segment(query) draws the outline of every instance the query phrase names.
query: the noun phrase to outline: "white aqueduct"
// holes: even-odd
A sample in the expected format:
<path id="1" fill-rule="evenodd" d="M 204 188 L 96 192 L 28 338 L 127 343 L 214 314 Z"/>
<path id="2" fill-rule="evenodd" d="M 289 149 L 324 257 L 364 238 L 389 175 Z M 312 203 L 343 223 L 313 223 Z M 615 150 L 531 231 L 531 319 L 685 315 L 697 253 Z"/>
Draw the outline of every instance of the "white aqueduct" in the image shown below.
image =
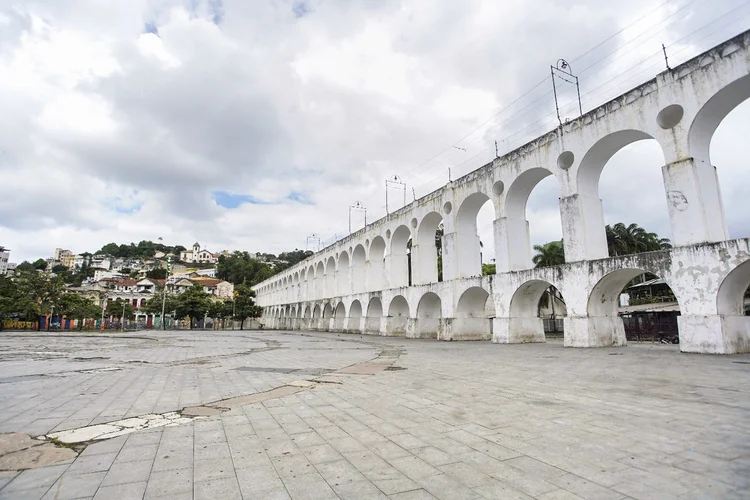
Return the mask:
<path id="1" fill-rule="evenodd" d="M 570 122 L 348 236 L 289 269 L 255 286 L 264 324 L 267 328 L 338 331 L 451 340 L 490 339 L 499 343 L 544 342 L 545 336 L 537 305 L 545 290 L 552 284 L 565 298 L 564 345 L 574 347 L 619 346 L 627 344 L 622 321 L 618 314 L 618 297 L 626 282 L 646 271 L 660 276 L 672 288 L 682 313 L 677 319 L 682 352 L 729 353 L 750 352 L 750 317 L 743 315 L 743 294 L 750 284 L 750 239 L 730 240 L 715 167 L 710 163 L 709 144 L 723 117 L 750 96 L 750 30 L 645 83 Z M 656 139 L 667 161 L 662 169 L 674 246 L 671 250 L 609 258 L 598 183 L 603 166 L 621 148 L 643 139 Z M 558 182 L 566 265 L 533 269 L 526 209 L 527 199 L 538 181 L 553 175 Z M 493 204 L 496 275 L 482 276 L 476 215 L 487 200 Z M 442 242 L 442 282 L 438 278 L 435 232 L 442 220 L 444 227 Z M 412 239 L 410 258 L 406 244 Z"/>

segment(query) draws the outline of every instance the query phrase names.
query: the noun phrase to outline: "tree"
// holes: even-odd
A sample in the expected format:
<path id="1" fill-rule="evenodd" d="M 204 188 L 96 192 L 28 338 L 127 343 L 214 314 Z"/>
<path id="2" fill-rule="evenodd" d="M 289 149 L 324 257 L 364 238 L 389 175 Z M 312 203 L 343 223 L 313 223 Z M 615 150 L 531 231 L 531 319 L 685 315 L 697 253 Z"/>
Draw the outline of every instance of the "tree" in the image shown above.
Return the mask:
<path id="1" fill-rule="evenodd" d="M 36 270 L 40 270 L 42 271 L 46 270 L 47 266 L 47 262 L 43 259 L 39 258 L 41 259 L 37 259 L 33 264 L 33 266 Z"/>
<path id="2" fill-rule="evenodd" d="M 672 248 L 670 240 L 666 238 L 661 238 L 655 233 L 646 231 L 646 230 L 634 223 L 627 226 L 623 223 L 617 223 L 613 226 L 609 225 L 605 226 L 605 230 L 609 254 L 611 256 L 619 256 L 645 252 L 662 250 Z"/>
<path id="3" fill-rule="evenodd" d="M 237 251 L 228 256 L 224 255 L 220 256 L 217 265 L 217 276 L 218 278 L 232 283 L 238 285 L 242 283 L 246 283 L 252 286 L 273 276 L 277 271 L 266 263 L 253 258 L 246 252 L 241 252 Z"/>
<path id="4" fill-rule="evenodd" d="M 534 249 L 537 253 L 532 260 L 536 268 L 554 266 L 564 264 L 565 262 L 564 248 L 562 240 L 558 241 L 554 241 L 541 245 L 534 245 Z"/>
<path id="5" fill-rule="evenodd" d="M 68 268 L 62 264 L 58 264 L 58 265 L 53 266 L 51 270 L 54 273 L 59 274 L 63 273 L 68 272 Z"/>
<path id="6" fill-rule="evenodd" d="M 492 275 L 496 274 L 496 265 L 494 264 L 489 264 L 483 263 L 482 266 L 482 274 L 483 276 Z"/>
<path id="7" fill-rule="evenodd" d="M 220 301 L 216 300 L 211 302 L 208 311 L 208 316 L 214 319 L 214 320 L 227 318 L 231 318 L 233 310 L 233 305 L 232 301 Z"/>
<path id="8" fill-rule="evenodd" d="M 141 311 L 147 314 L 152 314 L 161 315 L 163 304 L 164 306 L 165 315 L 174 311 L 177 306 L 177 298 L 175 295 L 167 293 L 165 301 L 164 296 L 164 292 L 163 287 L 160 287 L 157 293 L 147 300 L 141 308 Z"/>
<path id="9" fill-rule="evenodd" d="M 243 330 L 244 321 L 248 318 L 256 318 L 261 316 L 262 312 L 262 308 L 254 303 L 255 291 L 251 289 L 251 287 L 245 284 L 236 285 L 234 292 L 234 306 L 235 312 L 234 319 L 240 321 L 240 330 Z"/>
<path id="10" fill-rule="evenodd" d="M 146 278 L 157 279 L 166 279 L 167 275 L 167 270 L 164 268 L 156 268 L 158 269 L 154 269 L 147 271 L 146 276 Z"/>
<path id="11" fill-rule="evenodd" d="M 16 270 L 16 272 L 25 272 L 32 271 L 36 270 L 36 269 L 33 264 L 32 264 L 27 261 L 23 261 L 21 264 L 17 265 Z"/>
<path id="12" fill-rule="evenodd" d="M 117 300 L 107 302 L 107 306 L 106 311 L 107 315 L 116 316 L 121 317 L 123 313 L 123 306 L 124 308 L 125 318 L 132 318 L 134 315 L 134 310 L 133 306 L 129 300 L 124 300 L 120 298 L 115 299 Z"/>
<path id="13" fill-rule="evenodd" d="M 191 321 L 191 330 L 195 319 L 200 318 L 207 314 L 211 303 L 210 294 L 204 292 L 200 285 L 195 285 L 179 295 L 177 299 L 175 309 L 178 317 L 189 317 Z"/>
<path id="14" fill-rule="evenodd" d="M 89 318 L 97 318 L 101 316 L 101 308 L 85 297 L 72 293 L 66 293 L 61 297 L 60 304 L 60 313 L 68 317 L 79 321 L 79 331 L 83 326 L 83 320 Z"/>

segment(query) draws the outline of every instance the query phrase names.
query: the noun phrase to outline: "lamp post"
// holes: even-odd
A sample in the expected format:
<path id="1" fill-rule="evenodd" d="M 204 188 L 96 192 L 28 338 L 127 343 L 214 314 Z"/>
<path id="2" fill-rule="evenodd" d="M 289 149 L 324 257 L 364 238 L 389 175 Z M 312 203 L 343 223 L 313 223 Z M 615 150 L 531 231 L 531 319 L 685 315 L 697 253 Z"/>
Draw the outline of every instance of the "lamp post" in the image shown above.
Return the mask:
<path id="1" fill-rule="evenodd" d="M 105 324 L 104 320 L 105 316 L 105 310 L 107 302 L 106 297 L 107 296 L 102 296 L 101 304 L 102 311 L 100 328 L 101 332 L 104 332 L 105 328 Z"/>
<path id="2" fill-rule="evenodd" d="M 166 331 L 165 318 L 165 306 L 166 300 L 167 284 L 169 277 L 171 269 L 172 259 L 171 261 L 171 256 L 167 256 L 167 273 L 165 277 L 164 289 L 162 290 L 163 298 L 161 316 L 162 329 Z"/>
<path id="3" fill-rule="evenodd" d="M 126 303 L 124 299 L 123 302 L 123 306 L 121 320 L 121 331 L 124 332 L 125 317 L 125 313 Z"/>

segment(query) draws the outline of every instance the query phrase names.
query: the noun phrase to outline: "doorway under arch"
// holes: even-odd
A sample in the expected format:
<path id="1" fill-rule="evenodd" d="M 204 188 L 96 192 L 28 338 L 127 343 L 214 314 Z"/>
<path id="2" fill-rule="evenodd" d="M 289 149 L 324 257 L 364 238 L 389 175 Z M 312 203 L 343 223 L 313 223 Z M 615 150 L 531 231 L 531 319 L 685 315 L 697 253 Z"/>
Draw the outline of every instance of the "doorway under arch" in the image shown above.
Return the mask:
<path id="1" fill-rule="evenodd" d="M 348 323 L 347 330 L 353 332 L 360 332 L 361 328 L 360 324 L 362 316 L 362 307 L 360 301 L 355 299 L 350 306 Z"/>
<path id="2" fill-rule="evenodd" d="M 491 322 L 495 314 L 491 295 L 484 289 L 480 287 L 472 287 L 464 291 L 459 299 L 456 310 L 456 318 L 454 318 L 452 328 L 452 339 L 477 340 L 491 339 Z"/>
<path id="3" fill-rule="evenodd" d="M 366 323 L 365 328 L 367 332 L 380 333 L 380 328 L 381 320 L 383 313 L 382 303 L 379 297 L 373 297 L 368 304 L 366 314 Z"/>
<path id="4" fill-rule="evenodd" d="M 334 318 L 334 331 L 343 331 L 345 326 L 346 312 L 343 302 L 339 302 L 333 314 Z"/>
<path id="5" fill-rule="evenodd" d="M 587 329 L 588 336 L 601 346 L 619 346 L 626 345 L 628 340 L 635 341 L 663 341 L 677 344 L 679 337 L 679 329 L 677 317 L 679 313 L 679 301 L 666 281 L 644 269 L 632 268 L 624 268 L 608 273 L 594 286 L 589 296 L 587 307 L 589 325 Z M 570 340 L 566 331 L 566 345 Z"/>
<path id="6" fill-rule="evenodd" d="M 389 305 L 388 316 L 387 333 L 391 335 L 398 336 L 406 335 L 408 328 L 408 322 L 410 315 L 410 309 L 407 301 L 402 295 L 396 295 L 391 301 Z"/>
<path id="7" fill-rule="evenodd" d="M 560 316 L 564 317 L 566 313 L 560 314 L 562 311 L 553 312 L 553 318 L 545 317 L 543 306 L 546 295 L 552 295 L 555 299 L 564 301 L 558 288 L 544 280 L 531 280 L 520 285 L 511 298 L 509 313 L 508 333 L 512 338 L 512 342 L 546 342 L 546 337 L 545 333 L 549 328 L 544 320 L 557 321 Z"/>
<path id="8" fill-rule="evenodd" d="M 421 298 L 417 307 L 417 333 L 419 338 L 437 338 L 440 327 L 440 323 L 442 315 L 441 306 L 441 300 L 439 296 L 432 292 L 427 292 Z"/>

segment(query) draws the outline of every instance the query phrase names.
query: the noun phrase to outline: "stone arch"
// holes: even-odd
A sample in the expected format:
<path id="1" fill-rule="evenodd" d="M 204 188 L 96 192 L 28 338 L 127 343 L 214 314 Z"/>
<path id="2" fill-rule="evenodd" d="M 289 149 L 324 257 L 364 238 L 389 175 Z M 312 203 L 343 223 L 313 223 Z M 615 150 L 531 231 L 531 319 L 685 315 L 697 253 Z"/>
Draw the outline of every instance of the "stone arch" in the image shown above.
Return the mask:
<path id="1" fill-rule="evenodd" d="M 494 317 L 494 313 L 488 315 L 487 305 L 489 299 L 491 300 L 490 294 L 483 287 L 471 287 L 464 292 L 459 299 L 456 311 L 456 317 L 461 318 L 481 318 Z"/>
<path id="2" fill-rule="evenodd" d="M 379 291 L 385 288 L 385 252 L 386 246 L 385 241 L 381 236 L 377 236 L 372 239 L 368 253 L 369 255 L 369 290 L 374 291 Z"/>
<path id="3" fill-rule="evenodd" d="M 373 297 L 367 305 L 366 318 L 366 331 L 379 332 L 381 319 L 383 315 L 383 309 L 381 299 L 378 297 Z"/>
<path id="4" fill-rule="evenodd" d="M 431 212 L 424 216 L 418 228 L 416 240 L 416 244 L 412 249 L 412 262 L 413 284 L 422 284 L 437 283 L 439 280 L 437 250 L 436 247 L 436 232 L 443 219 L 439 213 L 435 212 Z"/>
<path id="5" fill-rule="evenodd" d="M 334 257 L 330 256 L 326 261 L 325 270 L 325 297 L 332 297 L 337 295 L 336 282 L 336 262 Z"/>
<path id="6" fill-rule="evenodd" d="M 293 279 L 293 283 L 292 300 L 296 301 L 299 300 L 300 290 L 299 292 L 300 284 L 300 274 L 298 270 L 294 275 Z"/>
<path id="7" fill-rule="evenodd" d="M 350 294 L 351 290 L 349 274 L 349 256 L 346 251 L 342 251 L 339 255 L 336 276 L 338 294 L 344 296 Z"/>
<path id="8" fill-rule="evenodd" d="M 323 261 L 319 261 L 316 266 L 315 275 L 315 298 L 324 298 L 325 293 L 325 267 Z"/>
<path id="9" fill-rule="evenodd" d="M 364 246 L 362 244 L 358 244 L 353 250 L 351 267 L 352 265 L 352 289 L 353 293 L 360 293 L 366 290 L 366 254 Z"/>
<path id="10" fill-rule="evenodd" d="M 307 269 L 305 276 L 305 296 L 308 301 L 314 298 L 315 291 L 314 284 L 314 276 L 315 270 L 312 264 Z"/>
<path id="11" fill-rule="evenodd" d="M 451 332 L 451 338 L 455 339 L 474 340 L 490 339 L 492 334 L 491 323 L 492 319 L 495 315 L 494 303 L 490 294 L 483 287 L 471 287 L 463 292 L 458 301 L 456 309 L 456 316 L 453 320 Z"/>
<path id="12" fill-rule="evenodd" d="M 710 144 L 716 130 L 725 117 L 735 108 L 750 97 L 750 75 L 744 75 L 724 87 L 711 97 L 700 109 L 690 125 L 688 136 L 688 146 L 691 156 L 699 162 L 711 165 L 710 154 Z"/>
<path id="13" fill-rule="evenodd" d="M 717 310 L 721 318 L 721 325 L 727 344 L 733 346 L 732 352 L 750 352 L 750 313 L 746 308 L 744 299 L 750 285 L 750 259 L 739 265 L 726 276 L 719 287 L 717 298 Z"/>
<path id="14" fill-rule="evenodd" d="M 333 313 L 334 317 L 334 330 L 340 331 L 344 329 L 345 324 L 346 310 L 343 302 L 341 300 L 337 306 Z"/>
<path id="15" fill-rule="evenodd" d="M 331 319 L 333 316 L 333 309 L 330 302 L 327 302 L 324 307 L 323 310 L 323 316 L 321 316 L 325 319 Z"/>
<path id="16" fill-rule="evenodd" d="M 396 295 L 390 302 L 388 312 L 388 319 L 387 332 L 393 335 L 402 336 L 407 333 L 410 310 L 407 300 L 402 295 Z"/>
<path id="17" fill-rule="evenodd" d="M 316 304 L 314 307 L 312 315 L 312 319 L 319 319 L 321 316 L 321 311 L 320 306 Z"/>
<path id="18" fill-rule="evenodd" d="M 560 290 L 548 281 L 535 279 L 525 282 L 518 287 L 512 296 L 509 309 L 509 320 L 508 329 L 515 342 L 545 342 L 545 322 L 540 316 L 540 304 L 546 294 L 552 294 L 552 303 L 562 296 Z M 565 316 L 567 311 L 560 310 L 558 316 Z M 547 319 L 558 320 L 554 316 Z"/>
<path id="19" fill-rule="evenodd" d="M 440 327 L 440 320 L 442 316 L 442 305 L 440 297 L 436 294 L 432 292 L 428 292 L 423 295 L 418 304 L 417 309 L 417 333 L 420 338 L 437 338 Z"/>
<path id="20" fill-rule="evenodd" d="M 455 226 L 456 236 L 457 268 L 458 278 L 466 278 L 476 276 L 482 276 L 482 246 L 477 228 L 477 216 L 486 202 L 491 201 L 487 195 L 481 192 L 476 192 L 464 199 L 457 213 Z"/>
<path id="21" fill-rule="evenodd" d="M 719 287 L 717 297 L 717 312 L 723 316 L 743 316 L 746 314 L 744 302 L 744 297 L 750 285 L 750 259 L 739 265 L 730 272 L 724 279 Z M 746 332 L 750 332 L 749 328 Z"/>
<path id="22" fill-rule="evenodd" d="M 504 218 L 501 222 L 504 230 L 504 241 L 497 245 L 496 252 L 498 256 L 498 272 L 529 269 L 533 267 L 532 260 L 529 226 L 526 216 L 527 203 L 530 195 L 539 182 L 553 174 L 550 170 L 540 167 L 535 167 L 526 170 L 514 179 L 507 191 L 505 202 Z"/>
<path id="23" fill-rule="evenodd" d="M 362 307 L 360 301 L 355 299 L 356 300 L 353 300 L 350 306 L 349 315 L 350 318 L 361 318 L 362 316 Z"/>
<path id="24" fill-rule="evenodd" d="M 592 289 L 587 302 L 588 324 L 587 333 L 590 338 L 596 338 L 600 346 L 617 346 L 626 345 L 626 333 L 623 318 L 619 313 L 619 298 L 626 284 L 639 275 L 647 273 L 655 274 L 648 270 L 637 268 L 623 268 L 611 272 L 603 276 Z M 679 329 L 675 318 L 674 331 L 679 334 Z M 679 305 L 680 299 L 675 293 L 675 298 Z M 567 332 L 566 333 L 566 344 L 568 343 Z"/>
<path id="25" fill-rule="evenodd" d="M 391 288 L 405 287 L 410 285 L 410 262 L 409 264 L 410 255 L 408 247 L 408 243 L 411 238 L 411 230 L 405 225 L 399 225 L 393 233 L 390 244 L 390 272 L 389 276 Z"/>
<path id="26" fill-rule="evenodd" d="M 304 319 L 308 320 L 312 318 L 312 313 L 310 305 L 307 305 L 304 310 Z"/>
<path id="27" fill-rule="evenodd" d="M 350 305 L 347 326 L 347 331 L 359 333 L 361 329 L 362 307 L 360 301 L 355 299 Z"/>

